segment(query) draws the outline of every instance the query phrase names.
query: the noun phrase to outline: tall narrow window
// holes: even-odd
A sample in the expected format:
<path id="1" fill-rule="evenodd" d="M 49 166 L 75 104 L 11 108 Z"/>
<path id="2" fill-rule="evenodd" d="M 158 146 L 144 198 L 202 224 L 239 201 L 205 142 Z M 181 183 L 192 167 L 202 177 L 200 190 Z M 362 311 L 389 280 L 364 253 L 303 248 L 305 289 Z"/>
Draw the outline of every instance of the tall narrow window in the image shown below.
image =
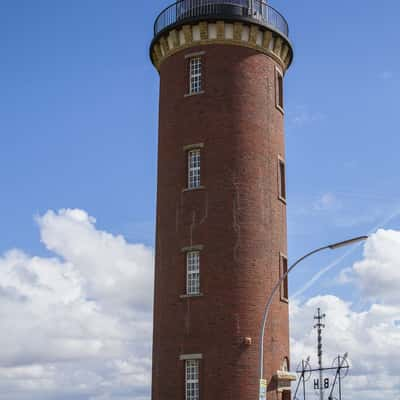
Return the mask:
<path id="1" fill-rule="evenodd" d="M 280 157 L 279 160 L 278 165 L 279 193 L 279 198 L 284 201 L 286 201 L 286 173 L 285 162 Z"/>
<path id="2" fill-rule="evenodd" d="M 281 300 L 287 302 L 289 298 L 288 278 L 286 275 L 286 277 L 283 281 L 281 287 Z M 280 259 L 280 276 L 283 277 L 288 271 L 288 258 L 281 254 Z"/>
<path id="3" fill-rule="evenodd" d="M 200 295 L 200 251 L 191 251 L 187 253 L 186 258 L 187 273 L 186 282 L 186 289 L 187 295 Z"/>
<path id="4" fill-rule="evenodd" d="M 201 181 L 200 171 L 201 163 L 201 153 L 200 149 L 196 149 L 188 152 L 188 189 L 192 189 L 200 187 Z"/>
<path id="5" fill-rule="evenodd" d="M 202 90 L 202 62 L 201 57 L 192 57 L 189 61 L 189 80 L 190 78 L 189 87 L 189 94 L 193 94 L 200 93 Z"/>
<path id="6" fill-rule="evenodd" d="M 284 107 L 284 100 L 283 81 L 283 74 L 277 68 L 276 73 L 276 104 L 278 108 L 282 111 L 283 111 Z"/>
<path id="7" fill-rule="evenodd" d="M 186 400 L 200 400 L 199 379 L 200 360 L 185 360 L 185 376 L 186 396 Z"/>

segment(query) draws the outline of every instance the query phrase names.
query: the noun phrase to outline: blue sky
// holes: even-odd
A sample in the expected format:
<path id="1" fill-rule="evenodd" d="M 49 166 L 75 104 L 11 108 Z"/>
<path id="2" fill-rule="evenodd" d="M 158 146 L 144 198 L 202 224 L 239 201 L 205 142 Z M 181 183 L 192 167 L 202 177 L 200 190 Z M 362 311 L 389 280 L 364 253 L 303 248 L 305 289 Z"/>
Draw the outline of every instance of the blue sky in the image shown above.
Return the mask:
<path id="1" fill-rule="evenodd" d="M 148 47 L 152 37 L 152 24 L 158 13 L 170 1 L 86 0 L 58 1 L 0 0 L 0 139 L 0 255 L 15 247 L 30 255 L 49 257 L 56 246 L 42 245 L 36 216 L 43 216 L 48 210 L 81 209 L 96 217 L 98 230 L 124 236 L 128 242 L 153 246 L 155 209 L 158 93 L 158 76 L 148 58 Z M 286 128 L 287 142 L 289 255 L 292 260 L 319 245 L 374 231 L 379 227 L 398 230 L 400 226 L 399 139 L 398 125 L 400 80 L 399 25 L 400 3 L 394 0 L 372 1 L 321 1 L 285 2 L 277 0 L 271 3 L 288 19 L 296 58 L 286 77 Z M 363 310 L 372 300 L 363 296 L 356 285 L 337 284 L 339 272 L 363 256 L 359 247 L 301 296 L 303 301 L 319 295 L 331 294 L 352 302 L 354 309 Z M 342 250 L 315 258 L 303 266 L 303 273 L 294 273 L 291 280 L 292 294 L 301 289 L 317 271 L 344 254 Z"/>
<path id="2" fill-rule="evenodd" d="M 0 163 L 1 205 L 0 251 L 19 246 L 30 252 L 42 252 L 32 216 L 53 209 L 68 207 L 84 208 L 97 217 L 99 226 L 109 231 L 124 234 L 128 240 L 152 244 L 155 206 L 158 76 L 148 59 L 148 48 L 152 35 L 152 21 L 168 1 L 137 2 L 127 1 L 71 1 L 64 3 L 41 0 L 36 2 L 1 0 L 0 19 L 0 44 L 2 50 L 0 128 L 2 140 Z M 399 2 L 386 0 L 382 2 L 272 2 L 288 19 L 295 51 L 295 61 L 286 78 L 287 142 L 290 253 L 293 257 L 316 245 L 367 231 L 384 219 L 399 203 L 398 167 L 397 94 L 400 88 L 397 17 L 400 10 Z M 329 202 L 322 207 L 314 207 L 325 194 Z M 292 285 L 302 284 L 294 275 Z"/>

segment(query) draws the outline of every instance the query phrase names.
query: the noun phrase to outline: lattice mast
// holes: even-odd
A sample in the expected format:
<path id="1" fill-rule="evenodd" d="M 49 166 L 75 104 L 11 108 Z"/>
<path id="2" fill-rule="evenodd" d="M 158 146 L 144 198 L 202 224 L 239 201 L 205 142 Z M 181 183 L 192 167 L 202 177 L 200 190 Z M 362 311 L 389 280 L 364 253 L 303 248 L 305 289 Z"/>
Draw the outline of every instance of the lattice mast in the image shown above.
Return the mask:
<path id="1" fill-rule="evenodd" d="M 319 308 L 318 307 L 317 314 L 314 318 L 317 322 L 314 326 L 314 329 L 317 329 L 317 336 L 318 334 L 317 343 L 318 341 L 317 348 L 318 355 L 319 373 L 319 382 L 320 400 L 324 400 L 323 379 L 323 363 L 322 359 L 323 355 L 322 338 L 322 331 L 325 327 L 325 323 L 324 325 L 323 322 L 326 316 L 326 314 L 321 314 L 321 309 Z"/>

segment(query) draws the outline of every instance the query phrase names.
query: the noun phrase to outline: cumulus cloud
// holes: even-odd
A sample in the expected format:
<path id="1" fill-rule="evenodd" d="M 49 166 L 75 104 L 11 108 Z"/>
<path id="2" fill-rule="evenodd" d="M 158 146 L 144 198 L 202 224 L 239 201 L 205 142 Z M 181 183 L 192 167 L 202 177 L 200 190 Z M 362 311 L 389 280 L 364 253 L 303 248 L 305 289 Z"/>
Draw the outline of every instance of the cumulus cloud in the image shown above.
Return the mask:
<path id="1" fill-rule="evenodd" d="M 387 398 L 398 398 L 400 393 L 400 345 L 400 300 L 399 291 L 400 231 L 380 230 L 366 242 L 362 260 L 355 263 L 353 267 L 342 273 L 341 282 L 358 285 L 362 296 L 356 304 L 344 301 L 337 296 L 329 295 L 315 297 L 302 303 L 295 299 L 291 304 L 291 347 L 293 363 L 296 364 L 307 357 L 316 354 L 316 333 L 313 329 L 315 311 L 319 307 L 327 314 L 326 327 L 324 334 L 324 349 L 325 363 L 328 367 L 339 353 L 349 352 L 352 367 L 350 375 L 345 382 L 346 398 L 355 399 L 362 398 L 368 400 L 383 400 Z M 317 365 L 316 356 L 312 360 L 313 366 Z M 360 304 L 370 304 L 366 307 L 360 308 Z"/>
<path id="2" fill-rule="evenodd" d="M 367 298 L 380 301 L 389 304 L 400 304 L 400 232 L 392 230 L 380 230 L 370 238 L 365 247 L 363 260 L 355 263 L 353 270 L 354 282 L 360 286 L 363 294 Z"/>
<path id="3" fill-rule="evenodd" d="M 55 255 L 47 258 L 26 255 L 22 250 L 12 250 L 0 257 L 0 317 L 2 324 L 0 335 L 0 399 L 8 400 L 65 399 L 143 399 L 148 392 L 150 383 L 152 318 L 151 313 L 153 278 L 153 255 L 151 250 L 142 245 L 129 244 L 122 238 L 96 229 L 95 220 L 82 210 L 63 210 L 56 212 L 50 211 L 37 219 L 43 245 Z"/>
<path id="4" fill-rule="evenodd" d="M 313 366 L 317 367 L 316 350 L 316 332 L 312 330 L 313 317 L 318 306 L 327 314 L 326 327 L 324 334 L 324 356 L 325 366 L 330 367 L 335 357 L 349 351 L 351 370 L 348 378 L 344 381 L 346 398 L 353 399 L 362 398 L 368 400 L 383 400 L 387 398 L 398 398 L 399 394 L 400 374 L 400 366 L 398 362 L 400 355 L 400 329 L 397 323 L 400 316 L 400 306 L 387 306 L 374 304 L 365 311 L 357 312 L 353 310 L 351 303 L 347 303 L 335 296 L 322 296 L 311 299 L 302 305 L 294 302 L 291 307 L 291 346 L 292 358 L 296 363 L 310 355 Z"/>
<path id="5" fill-rule="evenodd" d="M 144 246 L 127 243 L 125 239 L 97 229 L 95 220 L 82 210 L 62 210 L 57 212 L 50 211 L 36 219 L 38 224 L 43 245 L 52 253 L 51 257 L 34 257 L 20 250 L 11 250 L 0 257 L 0 316 L 2 323 L 0 334 L 0 400 L 149 400 L 151 360 L 153 261 L 152 250 Z M 325 363 L 329 365 L 339 353 L 349 352 L 352 367 L 350 375 L 345 382 L 346 399 L 382 400 L 399 397 L 400 389 L 400 299 L 399 295 L 400 231 L 380 230 L 365 244 L 363 258 L 345 273 L 342 281 L 359 287 L 362 299 L 356 303 L 347 302 L 335 295 L 318 296 L 303 302 L 294 299 L 291 304 L 291 338 L 292 368 L 309 355 L 315 355 L 316 334 L 312 327 L 315 310 L 318 306 L 328 315 L 324 337 Z M 359 308 L 368 301 L 368 307 Z M 317 364 L 314 356 L 311 363 Z"/>
<path id="6" fill-rule="evenodd" d="M 400 275 L 400 232 L 393 230 L 385 230 L 381 229 L 371 236 L 364 248 L 364 254 L 363 259 L 355 263 L 352 268 L 347 268 L 341 271 L 338 281 L 343 284 L 353 284 L 359 288 L 364 299 L 378 302 L 382 304 L 400 304 L 400 293 L 399 289 Z"/>

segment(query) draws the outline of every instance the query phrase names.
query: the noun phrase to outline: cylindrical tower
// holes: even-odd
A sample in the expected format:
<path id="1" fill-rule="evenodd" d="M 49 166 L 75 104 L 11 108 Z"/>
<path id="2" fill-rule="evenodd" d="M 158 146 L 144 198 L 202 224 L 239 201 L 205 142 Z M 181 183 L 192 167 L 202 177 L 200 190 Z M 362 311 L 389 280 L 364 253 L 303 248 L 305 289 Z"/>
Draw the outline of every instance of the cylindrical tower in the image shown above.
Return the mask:
<path id="1" fill-rule="evenodd" d="M 259 355 L 258 340 L 265 301 L 282 273 L 287 269 L 286 197 L 284 127 L 283 77 L 292 60 L 293 52 L 288 36 L 288 26 L 283 16 L 263 1 L 249 0 L 182 0 L 165 9 L 156 20 L 154 36 L 150 50 L 151 59 L 160 74 L 157 218 L 152 400 L 256 400 L 259 394 L 258 359 Z M 268 400 L 290 399 L 287 281 L 274 301 L 266 331 L 264 355 L 264 377 L 268 383 Z"/>

